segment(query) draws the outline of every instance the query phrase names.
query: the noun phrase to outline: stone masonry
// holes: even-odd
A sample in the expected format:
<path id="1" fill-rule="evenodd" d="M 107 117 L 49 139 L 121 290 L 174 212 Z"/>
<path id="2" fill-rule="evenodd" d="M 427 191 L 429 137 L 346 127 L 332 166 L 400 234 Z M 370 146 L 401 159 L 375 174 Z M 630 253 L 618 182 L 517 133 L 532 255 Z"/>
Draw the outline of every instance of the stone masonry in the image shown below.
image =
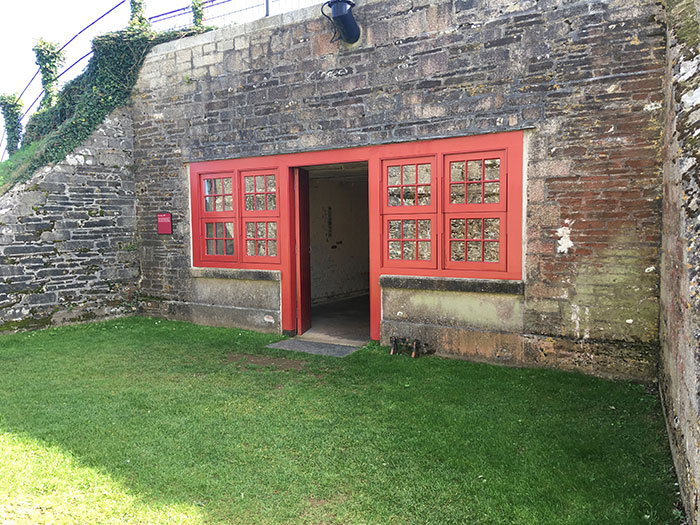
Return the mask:
<path id="1" fill-rule="evenodd" d="M 331 28 L 314 7 L 157 46 L 146 59 L 133 100 L 142 293 L 150 298 L 147 311 L 191 319 L 197 278 L 191 273 L 188 162 L 370 145 L 527 129 L 525 179 L 527 198 L 524 292 L 517 300 L 521 320 L 514 329 L 499 323 L 480 327 L 480 332 L 493 334 L 486 360 L 498 360 L 499 342 L 517 338 L 522 362 L 578 369 L 607 376 L 649 379 L 655 376 L 659 344 L 659 251 L 661 236 L 662 85 L 666 55 L 663 15 L 658 4 L 645 0 L 575 1 L 402 0 L 390 3 L 368 0 L 354 9 L 364 34 L 357 45 L 330 44 Z M 176 228 L 171 238 L 158 237 L 152 227 L 156 212 L 172 210 Z M 450 340 L 453 327 L 436 318 L 427 326 L 437 339 Z"/>
<path id="2" fill-rule="evenodd" d="M 659 376 L 671 446 L 687 514 L 693 524 L 700 519 L 698 500 L 700 473 L 700 338 L 700 52 L 698 45 L 700 38 L 700 4 L 687 0 L 672 3 L 669 13 L 668 54 L 668 68 L 666 78 L 667 129 L 665 135 L 663 250 L 661 290 L 662 311 L 661 322 L 662 357 Z"/>
<path id="3" fill-rule="evenodd" d="M 134 311 L 136 286 L 139 274 L 135 228 L 135 198 L 132 165 L 133 137 L 129 112 L 118 109 L 78 148 L 62 162 L 39 171 L 28 181 L 18 185 L 0 198 L 0 331 L 22 328 L 31 328 L 123 314 Z"/>

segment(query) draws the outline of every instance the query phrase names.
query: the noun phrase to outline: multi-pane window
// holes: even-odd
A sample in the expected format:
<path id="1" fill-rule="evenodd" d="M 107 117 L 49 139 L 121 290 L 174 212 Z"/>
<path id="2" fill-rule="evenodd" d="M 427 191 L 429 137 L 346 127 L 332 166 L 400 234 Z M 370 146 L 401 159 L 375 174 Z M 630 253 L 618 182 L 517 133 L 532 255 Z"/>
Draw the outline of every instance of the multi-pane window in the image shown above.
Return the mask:
<path id="1" fill-rule="evenodd" d="M 252 257 L 277 257 L 277 221 L 252 221 L 246 223 L 246 255 Z"/>
<path id="2" fill-rule="evenodd" d="M 459 270 L 486 270 L 501 271 L 505 269 L 506 176 L 504 151 L 444 155 L 443 163 L 437 164 L 437 158 L 408 158 L 383 162 L 382 183 L 384 226 L 383 246 L 384 250 L 383 264 L 387 267 L 416 267 Z"/>
<path id="3" fill-rule="evenodd" d="M 277 198 L 276 189 L 276 176 L 270 174 L 266 175 L 252 175 L 243 177 L 244 182 L 245 202 L 245 211 L 271 211 L 276 209 L 276 202 Z"/>
<path id="4" fill-rule="evenodd" d="M 276 170 L 261 172 L 237 171 L 233 173 L 199 174 L 197 180 L 197 187 L 193 189 L 200 233 L 195 243 L 196 261 L 222 264 L 252 261 L 266 263 L 275 263 L 279 261 L 277 232 L 278 216 L 278 183 Z"/>
<path id="5" fill-rule="evenodd" d="M 235 252 L 234 247 L 235 238 L 234 233 L 234 222 L 205 222 L 205 251 L 206 255 L 216 255 L 233 256 Z"/>

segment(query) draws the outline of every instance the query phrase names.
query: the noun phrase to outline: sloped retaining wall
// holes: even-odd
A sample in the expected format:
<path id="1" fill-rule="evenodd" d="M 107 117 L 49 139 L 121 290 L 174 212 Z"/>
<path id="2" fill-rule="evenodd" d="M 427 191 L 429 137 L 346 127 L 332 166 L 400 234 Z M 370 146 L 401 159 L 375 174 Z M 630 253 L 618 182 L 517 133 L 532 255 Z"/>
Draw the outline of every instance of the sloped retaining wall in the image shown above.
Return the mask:
<path id="1" fill-rule="evenodd" d="M 19 185 L 0 197 L 0 331 L 37 327 L 122 314 L 133 311 L 134 294 L 138 283 L 138 260 L 135 239 L 135 195 L 132 165 L 133 137 L 131 120 L 126 110 L 117 110 L 109 116 L 84 144 L 60 163 L 40 170 L 28 181 Z"/>

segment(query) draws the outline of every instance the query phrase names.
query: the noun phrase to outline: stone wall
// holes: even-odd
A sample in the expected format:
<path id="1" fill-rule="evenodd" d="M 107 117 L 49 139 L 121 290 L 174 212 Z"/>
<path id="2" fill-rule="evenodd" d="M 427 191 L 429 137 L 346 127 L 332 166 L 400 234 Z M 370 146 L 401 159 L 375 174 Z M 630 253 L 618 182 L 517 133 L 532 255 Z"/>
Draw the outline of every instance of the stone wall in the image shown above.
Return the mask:
<path id="1" fill-rule="evenodd" d="M 669 47 L 666 92 L 666 111 L 664 203 L 662 276 L 661 284 L 662 318 L 661 326 L 662 356 L 660 375 L 661 392 L 664 402 L 672 451 L 688 516 L 696 524 L 700 517 L 698 510 L 698 481 L 700 477 L 700 399 L 700 138 L 700 29 L 700 6 L 691 0 L 670 2 L 668 43 Z"/>
<path id="2" fill-rule="evenodd" d="M 135 194 L 132 168 L 133 137 L 129 112 L 118 109 L 109 116 L 84 144 L 59 164 L 39 170 L 29 181 L 18 185 L 0 198 L 0 331 L 36 327 L 124 314 L 136 310 L 135 294 L 138 282 L 139 270 L 135 230 Z"/>
<path id="3" fill-rule="evenodd" d="M 158 46 L 148 56 L 138 82 L 133 107 L 143 293 L 155 298 L 151 309 L 167 315 L 174 305 L 192 301 L 187 162 L 460 136 L 528 128 L 526 175 L 527 194 L 525 288 L 518 304 L 531 363 L 548 363 L 554 353 L 559 364 L 614 376 L 649 378 L 655 374 L 658 351 L 659 289 L 659 249 L 661 241 L 661 172 L 662 82 L 665 60 L 665 35 L 658 4 L 648 0 L 584 1 L 401 0 L 397 2 L 365 1 L 354 10 L 364 35 L 354 47 L 330 43 L 331 29 L 315 7 Z M 176 224 L 175 235 L 166 239 L 155 236 L 152 226 L 158 211 L 173 211 Z M 495 335 L 503 330 L 497 325 L 489 327 Z"/>

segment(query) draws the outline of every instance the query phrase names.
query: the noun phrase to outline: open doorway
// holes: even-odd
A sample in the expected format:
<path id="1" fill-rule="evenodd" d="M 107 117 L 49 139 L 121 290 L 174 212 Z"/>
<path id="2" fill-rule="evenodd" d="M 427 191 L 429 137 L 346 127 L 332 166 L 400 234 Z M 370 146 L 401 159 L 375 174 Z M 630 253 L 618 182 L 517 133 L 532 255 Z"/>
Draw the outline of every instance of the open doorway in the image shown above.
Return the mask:
<path id="1" fill-rule="evenodd" d="M 303 240 L 300 245 L 308 244 L 308 262 L 301 264 L 300 279 L 308 279 L 308 286 L 300 286 L 300 292 L 306 296 L 299 299 L 310 303 L 310 328 L 305 330 L 309 323 L 301 323 L 300 338 L 339 344 L 353 344 L 364 343 L 370 339 L 369 260 L 368 166 L 366 162 L 306 166 L 300 170 L 308 174 L 308 186 L 301 184 L 299 192 L 308 192 L 308 223 L 302 217 L 299 224 L 308 229 L 308 241 Z M 307 213 L 301 208 L 299 213 Z"/>

